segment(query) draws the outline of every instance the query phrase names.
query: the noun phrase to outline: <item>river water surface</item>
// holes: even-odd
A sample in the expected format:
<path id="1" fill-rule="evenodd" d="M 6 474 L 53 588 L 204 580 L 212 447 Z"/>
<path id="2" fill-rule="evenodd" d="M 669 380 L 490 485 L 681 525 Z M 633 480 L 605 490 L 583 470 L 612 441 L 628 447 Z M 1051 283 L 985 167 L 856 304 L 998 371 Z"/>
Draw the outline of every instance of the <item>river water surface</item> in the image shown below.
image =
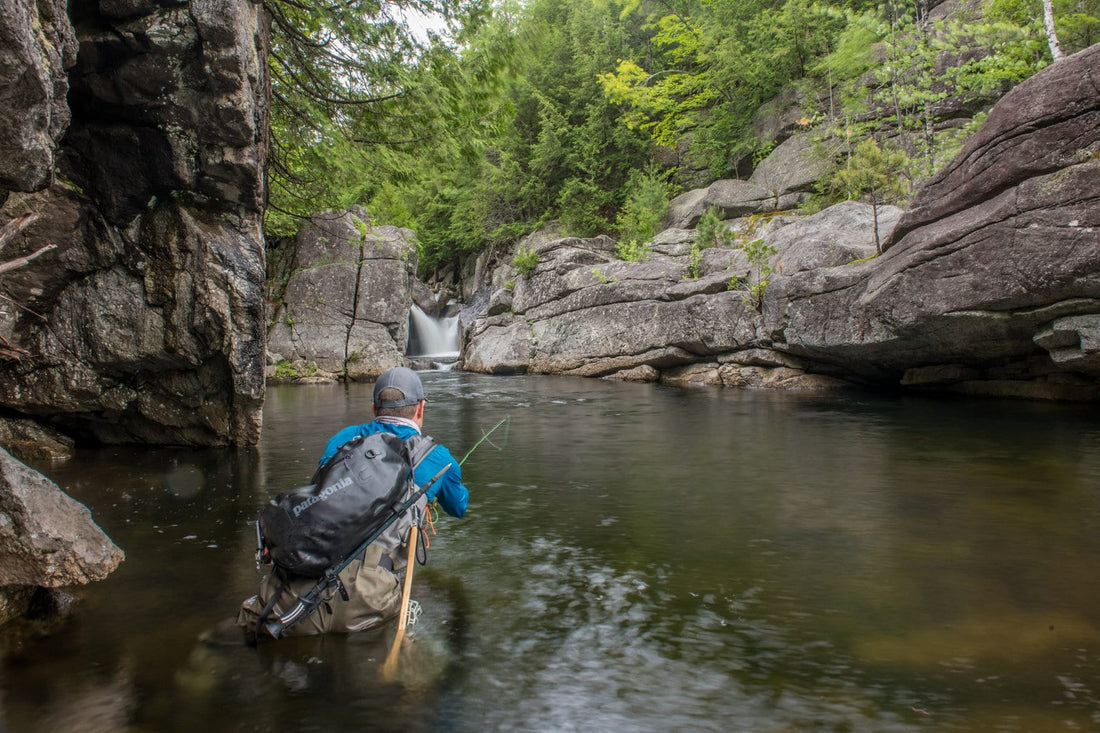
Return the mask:
<path id="1" fill-rule="evenodd" d="M 510 418 L 463 465 L 473 498 L 465 519 L 442 518 L 413 588 L 423 612 L 402 651 L 395 680 L 378 675 L 393 632 L 277 642 L 248 648 L 217 629 L 256 588 L 251 521 L 270 494 L 305 483 L 328 436 L 369 415 L 370 385 L 275 387 L 269 390 L 258 451 L 113 448 L 82 452 L 70 463 L 39 467 L 90 510 L 128 557 L 106 581 L 80 590 L 81 604 L 60 634 L 27 645 L 0 669 L 0 731 L 569 731 L 1083 731 L 1100 729 L 1100 422 L 1095 407 L 975 400 L 697 390 L 554 377 L 501 377 L 427 372 L 427 430 L 460 457 L 503 417 Z"/>

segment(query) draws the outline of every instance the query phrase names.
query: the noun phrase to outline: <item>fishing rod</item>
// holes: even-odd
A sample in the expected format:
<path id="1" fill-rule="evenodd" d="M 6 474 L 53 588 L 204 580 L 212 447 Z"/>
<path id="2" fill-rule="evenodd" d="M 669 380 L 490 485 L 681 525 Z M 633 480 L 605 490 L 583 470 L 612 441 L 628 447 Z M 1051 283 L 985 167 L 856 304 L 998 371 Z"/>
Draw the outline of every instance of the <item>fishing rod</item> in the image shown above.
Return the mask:
<path id="1" fill-rule="evenodd" d="M 382 678 L 387 681 L 393 681 L 400 647 L 405 635 L 409 620 L 409 607 L 411 599 L 410 595 L 416 555 L 417 539 L 421 531 L 415 525 L 409 529 L 408 541 L 408 552 L 405 575 L 403 583 L 401 604 L 398 613 L 398 626 L 395 636 L 381 670 Z M 460 467 L 470 455 L 497 430 L 503 425 L 510 423 L 510 416 L 505 416 L 488 431 L 470 448 L 459 462 Z M 491 446 L 501 449 L 490 441 Z"/>

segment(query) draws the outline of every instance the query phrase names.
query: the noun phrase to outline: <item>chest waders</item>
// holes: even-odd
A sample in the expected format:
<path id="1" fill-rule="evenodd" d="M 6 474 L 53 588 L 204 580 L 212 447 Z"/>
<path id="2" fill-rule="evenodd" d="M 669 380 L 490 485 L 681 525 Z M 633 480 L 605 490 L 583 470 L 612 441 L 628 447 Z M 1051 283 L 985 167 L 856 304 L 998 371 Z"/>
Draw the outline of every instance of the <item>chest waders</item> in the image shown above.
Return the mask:
<path id="1" fill-rule="evenodd" d="M 348 565 L 365 552 L 368 546 L 374 542 L 395 522 L 405 515 L 450 468 L 448 463 L 420 488 L 413 484 L 414 490 L 407 500 L 395 507 L 382 523 L 345 557 L 339 563 L 327 568 L 308 592 L 302 596 L 290 611 L 274 618 L 270 618 L 273 609 L 286 588 L 294 578 L 276 563 L 273 572 L 280 579 L 280 583 L 263 608 L 256 621 L 255 634 L 257 640 L 263 631 L 273 638 L 278 638 L 294 624 L 315 612 L 331 595 L 330 591 L 334 588 L 345 602 L 349 600 L 349 595 L 339 575 Z M 258 548 L 257 555 L 257 567 L 270 560 L 261 533 L 259 523 L 257 523 Z M 424 451 L 412 451 L 417 454 L 411 463 L 414 469 L 434 446 L 430 440 L 423 441 Z M 417 517 L 413 523 L 413 529 L 418 532 L 421 518 Z"/>

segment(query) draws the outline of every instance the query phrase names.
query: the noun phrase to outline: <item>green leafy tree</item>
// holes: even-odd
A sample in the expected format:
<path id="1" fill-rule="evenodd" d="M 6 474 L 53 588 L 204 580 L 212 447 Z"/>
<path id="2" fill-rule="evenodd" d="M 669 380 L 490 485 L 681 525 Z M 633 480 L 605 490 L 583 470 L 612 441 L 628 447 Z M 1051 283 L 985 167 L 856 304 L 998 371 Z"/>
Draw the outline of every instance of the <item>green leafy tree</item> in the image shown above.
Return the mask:
<path id="1" fill-rule="evenodd" d="M 921 179 L 932 175 L 955 154 L 963 139 L 978 123 L 943 130 L 937 123 L 937 106 L 948 97 L 993 99 L 1018 82 L 1030 76 L 1048 62 L 1038 26 L 1030 22 L 1021 25 L 1006 12 L 988 12 L 981 16 L 960 16 L 950 20 L 929 20 L 921 2 L 908 1 L 857 12 L 845 11 L 846 24 L 833 50 L 812 67 L 812 78 L 828 84 L 828 107 L 822 111 L 828 121 L 819 134 L 828 152 L 849 160 L 854 151 L 852 145 L 868 135 L 888 135 L 918 163 L 911 172 Z M 876 48 L 883 58 L 881 64 L 871 50 Z"/>
<path id="2" fill-rule="evenodd" d="M 1063 52 L 1071 55 L 1100 41 L 1100 0 L 1052 0 L 1048 11 L 1043 0 L 989 0 L 986 16 L 990 22 L 998 22 L 1028 29 L 1031 34 L 1045 42 L 1045 31 L 1042 27 L 1048 12 L 1053 22 L 1054 33 Z"/>
<path id="3" fill-rule="evenodd" d="M 714 175 L 727 175 L 738 160 L 751 156 L 759 143 L 750 130 L 752 115 L 761 104 L 774 96 L 784 85 L 804 75 L 816 59 L 830 50 L 843 24 L 843 17 L 809 0 L 788 0 L 778 3 L 755 0 L 711 0 L 707 2 L 687 2 L 673 13 L 671 3 L 657 3 L 657 11 L 649 16 L 654 35 L 646 55 L 621 60 L 614 72 L 602 74 L 600 80 L 609 99 L 625 107 L 627 123 L 648 131 L 659 145 L 673 147 L 689 136 L 696 158 L 707 162 Z"/>

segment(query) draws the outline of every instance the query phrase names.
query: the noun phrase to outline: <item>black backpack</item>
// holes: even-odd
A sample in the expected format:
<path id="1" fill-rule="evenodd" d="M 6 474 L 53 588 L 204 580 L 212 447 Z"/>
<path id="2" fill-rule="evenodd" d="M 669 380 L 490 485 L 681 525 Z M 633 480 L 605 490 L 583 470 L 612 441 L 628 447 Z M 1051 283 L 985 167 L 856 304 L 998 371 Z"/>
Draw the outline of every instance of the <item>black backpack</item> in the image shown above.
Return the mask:
<path id="1" fill-rule="evenodd" d="M 415 435 L 404 441 L 394 434 L 382 431 L 366 436 L 357 437 L 342 446 L 314 475 L 310 484 L 276 496 L 262 510 L 259 521 L 260 533 L 271 562 L 291 576 L 319 579 L 329 569 L 341 563 L 390 519 L 396 519 L 403 503 L 416 491 L 412 470 L 436 446 L 430 437 Z"/>
<path id="2" fill-rule="evenodd" d="M 289 613 L 270 622 L 266 619 L 283 588 L 274 594 L 258 620 L 258 626 L 277 638 L 283 630 L 314 611 L 320 603 L 325 589 L 335 586 L 346 600 L 347 594 L 337 575 L 422 498 L 428 489 L 449 468 L 450 463 L 420 488 L 414 481 L 414 470 L 436 445 L 429 436 L 414 435 L 404 441 L 394 434 L 383 431 L 366 436 L 360 436 L 344 444 L 314 475 L 310 484 L 276 496 L 262 509 L 257 526 L 259 545 L 257 563 L 273 563 L 285 586 L 292 578 L 317 578 L 317 583 Z"/>

